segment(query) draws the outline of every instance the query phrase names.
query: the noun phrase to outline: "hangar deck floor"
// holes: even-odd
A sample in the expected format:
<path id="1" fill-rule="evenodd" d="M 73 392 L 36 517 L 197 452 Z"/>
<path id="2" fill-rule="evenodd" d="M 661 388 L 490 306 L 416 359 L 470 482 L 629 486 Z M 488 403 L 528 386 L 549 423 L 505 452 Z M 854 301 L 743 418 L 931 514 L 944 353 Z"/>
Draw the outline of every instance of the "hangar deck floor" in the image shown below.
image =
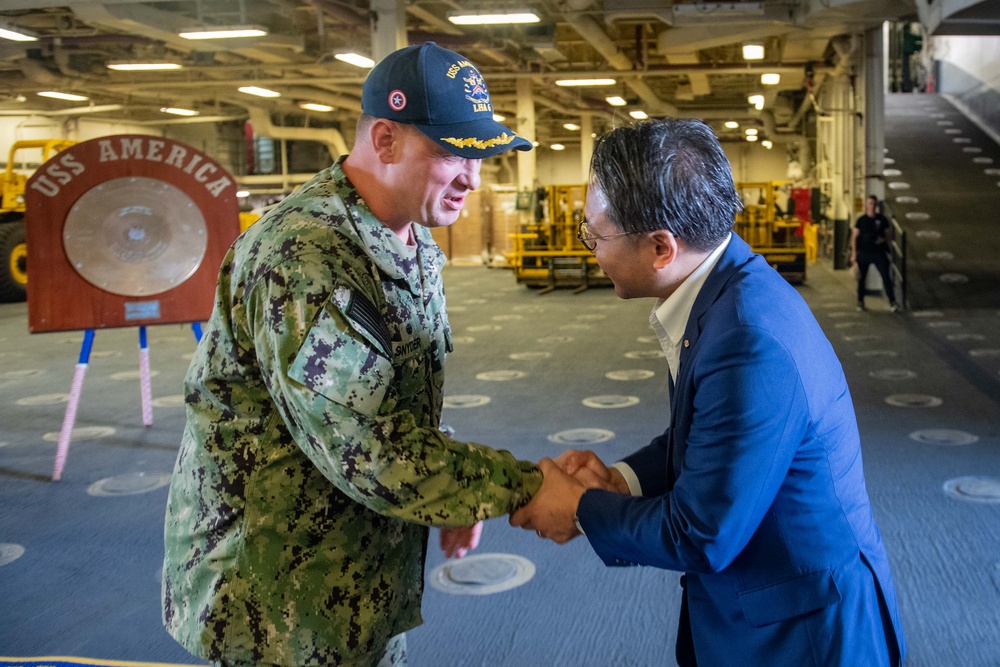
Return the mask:
<path id="1" fill-rule="evenodd" d="M 79 333 L 27 335 L 24 304 L 0 307 L 0 543 L 24 547 L 23 556 L 0 568 L 0 655 L 66 655 L 182 663 L 196 663 L 160 628 L 158 599 L 165 479 L 172 467 L 183 422 L 179 385 L 195 343 L 190 330 L 177 324 L 150 329 L 155 425 L 143 428 L 139 405 L 135 329 L 99 331 L 77 419 L 81 436 L 72 444 L 63 481 L 49 482 L 58 431 L 81 337 Z M 995 310 L 931 310 L 892 315 L 881 298 L 871 298 L 869 312 L 855 311 L 850 274 L 815 265 L 800 292 L 810 304 L 845 365 L 859 417 L 869 490 L 897 578 L 912 666 L 1000 665 L 1000 503 L 962 501 L 946 494 L 942 485 L 960 477 L 982 477 L 984 500 L 1000 501 L 1000 375 L 1000 313 Z M 591 447 L 611 460 L 644 443 L 662 428 L 665 364 L 647 325 L 650 300 L 622 302 L 607 288 L 576 294 L 561 290 L 545 295 L 513 284 L 513 275 L 501 270 L 449 267 L 445 274 L 457 350 L 449 359 L 447 394 L 458 405 L 476 405 L 470 396 L 490 397 L 484 406 L 445 408 L 445 419 L 459 436 L 508 449 L 529 460 L 554 455 L 568 446 L 552 440 L 575 440 L 606 431 L 614 436 Z M 535 577 L 517 588 L 489 595 L 454 595 L 428 585 L 424 603 L 425 624 L 409 633 L 411 664 L 417 667 L 484 665 L 489 667 L 671 665 L 679 593 L 676 573 L 642 568 L 607 570 L 582 538 L 560 548 L 496 520 L 489 522 L 478 553 L 514 554 L 534 563 Z M 444 558 L 432 547 L 427 564 L 429 579 Z M 951 444 L 964 433 L 978 439 L 967 445 Z M 902 407 L 886 402 L 901 396 Z"/>
<path id="2" fill-rule="evenodd" d="M 912 187 L 888 190 L 897 215 L 913 234 L 912 311 L 893 315 L 882 298 L 870 298 L 867 313 L 854 310 L 853 282 L 846 271 L 832 271 L 830 259 L 810 266 L 808 281 L 798 289 L 814 311 L 845 367 L 859 418 L 869 491 L 894 570 L 912 667 L 1000 666 L 1000 322 L 996 223 L 999 191 L 979 159 L 998 152 L 944 100 L 928 96 L 926 114 L 909 116 L 911 98 L 887 102 L 887 153 Z M 190 330 L 177 324 L 150 329 L 155 425 L 143 428 L 139 400 L 135 329 L 98 332 L 76 422 L 78 430 L 62 481 L 48 481 L 81 333 L 27 335 L 25 304 L 0 305 L 0 655 L 66 655 L 195 664 L 160 626 L 159 595 L 165 489 L 183 426 L 181 380 L 195 345 Z M 591 448 L 611 461 L 645 443 L 663 428 L 666 366 L 647 324 L 650 300 L 620 302 L 608 288 L 576 294 L 561 290 L 545 295 L 515 285 L 510 272 L 449 266 L 444 272 L 457 351 L 449 359 L 445 419 L 461 438 L 485 442 L 533 461 L 594 437 Z M 679 594 L 676 573 L 643 568 L 606 569 L 582 538 L 560 548 L 496 520 L 489 522 L 478 554 L 505 554 L 526 559 L 535 567 L 533 578 L 513 589 L 488 595 L 454 595 L 429 585 L 423 603 L 425 624 L 409 633 L 410 664 L 416 667 L 649 667 L 671 665 Z M 933 166 L 950 171 L 976 165 L 976 175 L 934 177 Z M 954 139 L 963 133 L 975 141 L 931 146 L 933 132 Z M 432 580 L 444 558 L 432 547 L 426 564 Z M 937 115 L 912 138 L 905 134 L 932 113 Z M 966 275 L 969 280 L 941 280 L 942 273 Z M 906 190 L 918 203 L 895 202 Z M 981 144 L 981 154 L 961 150 Z"/>

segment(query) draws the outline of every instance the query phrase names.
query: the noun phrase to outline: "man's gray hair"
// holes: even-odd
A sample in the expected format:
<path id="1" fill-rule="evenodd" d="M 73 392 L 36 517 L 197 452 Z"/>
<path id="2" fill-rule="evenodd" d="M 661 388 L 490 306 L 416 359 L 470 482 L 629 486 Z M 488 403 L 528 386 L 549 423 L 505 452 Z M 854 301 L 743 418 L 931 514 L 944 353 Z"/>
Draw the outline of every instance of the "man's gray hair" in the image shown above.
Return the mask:
<path id="1" fill-rule="evenodd" d="M 666 229 L 694 250 L 709 251 L 718 246 L 732 229 L 736 213 L 742 209 L 742 202 L 735 188 L 730 164 L 711 128 L 699 120 L 665 118 L 617 128 L 599 138 L 595 144 L 591 165 L 591 179 L 600 188 L 608 202 L 607 214 L 610 221 L 626 232 L 647 232 Z"/>

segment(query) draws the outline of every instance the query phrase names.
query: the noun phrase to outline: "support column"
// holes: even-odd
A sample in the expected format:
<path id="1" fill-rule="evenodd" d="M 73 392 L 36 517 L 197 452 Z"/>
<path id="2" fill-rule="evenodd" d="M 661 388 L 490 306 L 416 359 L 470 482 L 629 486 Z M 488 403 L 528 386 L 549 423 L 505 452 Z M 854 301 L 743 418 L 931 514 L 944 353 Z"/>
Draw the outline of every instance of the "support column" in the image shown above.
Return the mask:
<path id="1" fill-rule="evenodd" d="M 282 182 L 282 188 L 283 192 L 290 192 L 291 188 L 289 179 L 288 153 L 287 148 L 286 139 L 282 138 L 279 140 L 280 144 L 280 159 Z"/>
<path id="2" fill-rule="evenodd" d="M 581 183 L 588 183 L 590 175 L 590 164 L 593 152 L 594 140 L 592 136 L 593 132 L 592 127 L 592 113 L 585 112 L 581 114 L 580 129 L 581 149 L 580 148 L 581 171 Z"/>
<path id="3" fill-rule="evenodd" d="M 852 187 L 854 162 L 853 135 L 854 127 L 850 110 L 850 91 L 846 75 L 830 79 L 824 87 L 820 102 L 820 108 L 826 110 L 817 119 L 817 160 L 829 159 L 830 198 L 834 228 L 834 269 L 847 268 L 848 248 L 850 233 L 853 191 Z"/>
<path id="4" fill-rule="evenodd" d="M 517 97 L 517 133 L 529 141 L 535 142 L 535 110 L 531 80 L 527 78 L 519 78 L 516 83 Z M 516 151 L 517 157 L 518 176 L 517 181 L 519 191 L 534 189 L 536 178 L 536 150 L 529 151 Z"/>
<path id="5" fill-rule="evenodd" d="M 377 62 L 394 51 L 407 46 L 405 4 L 404 0 L 372 0 L 371 4 L 372 20 L 372 59 Z"/>
<path id="6" fill-rule="evenodd" d="M 885 115 L 884 44 L 883 28 L 879 27 L 868 31 L 864 35 L 864 56 L 863 71 L 864 81 L 863 94 L 865 158 L 864 185 L 865 191 L 862 196 L 875 195 L 882 199 L 885 195 L 884 164 L 885 134 L 884 119 Z"/>

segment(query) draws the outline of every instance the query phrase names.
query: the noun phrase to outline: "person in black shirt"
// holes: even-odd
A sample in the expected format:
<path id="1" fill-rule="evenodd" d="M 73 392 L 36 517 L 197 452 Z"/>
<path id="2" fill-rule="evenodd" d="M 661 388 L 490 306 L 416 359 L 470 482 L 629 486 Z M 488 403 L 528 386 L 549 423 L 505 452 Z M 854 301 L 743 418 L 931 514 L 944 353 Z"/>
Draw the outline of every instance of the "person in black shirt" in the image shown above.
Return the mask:
<path id="1" fill-rule="evenodd" d="M 872 195 L 866 198 L 865 213 L 857 221 L 852 231 L 851 244 L 851 264 L 857 266 L 857 304 L 858 310 L 865 310 L 864 300 L 866 289 L 866 277 L 869 268 L 873 263 L 881 275 L 885 292 L 893 312 L 898 312 L 899 307 L 896 303 L 892 279 L 889 269 L 890 265 L 889 253 L 892 228 L 889 222 L 879 211 L 879 199 Z"/>

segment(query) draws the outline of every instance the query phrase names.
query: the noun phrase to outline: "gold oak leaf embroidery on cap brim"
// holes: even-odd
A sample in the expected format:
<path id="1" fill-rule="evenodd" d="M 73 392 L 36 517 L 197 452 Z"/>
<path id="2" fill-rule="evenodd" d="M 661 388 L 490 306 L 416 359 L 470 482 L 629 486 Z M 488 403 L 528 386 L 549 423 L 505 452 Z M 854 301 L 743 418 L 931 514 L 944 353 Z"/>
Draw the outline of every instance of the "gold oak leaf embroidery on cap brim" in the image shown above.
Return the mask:
<path id="1" fill-rule="evenodd" d="M 450 137 L 442 137 L 440 140 L 448 143 L 460 148 L 472 147 L 480 149 L 486 149 L 498 145 L 505 145 L 510 143 L 516 139 L 518 135 L 510 135 L 504 133 L 496 137 L 485 140 L 481 140 L 475 137 L 462 139 Z"/>

